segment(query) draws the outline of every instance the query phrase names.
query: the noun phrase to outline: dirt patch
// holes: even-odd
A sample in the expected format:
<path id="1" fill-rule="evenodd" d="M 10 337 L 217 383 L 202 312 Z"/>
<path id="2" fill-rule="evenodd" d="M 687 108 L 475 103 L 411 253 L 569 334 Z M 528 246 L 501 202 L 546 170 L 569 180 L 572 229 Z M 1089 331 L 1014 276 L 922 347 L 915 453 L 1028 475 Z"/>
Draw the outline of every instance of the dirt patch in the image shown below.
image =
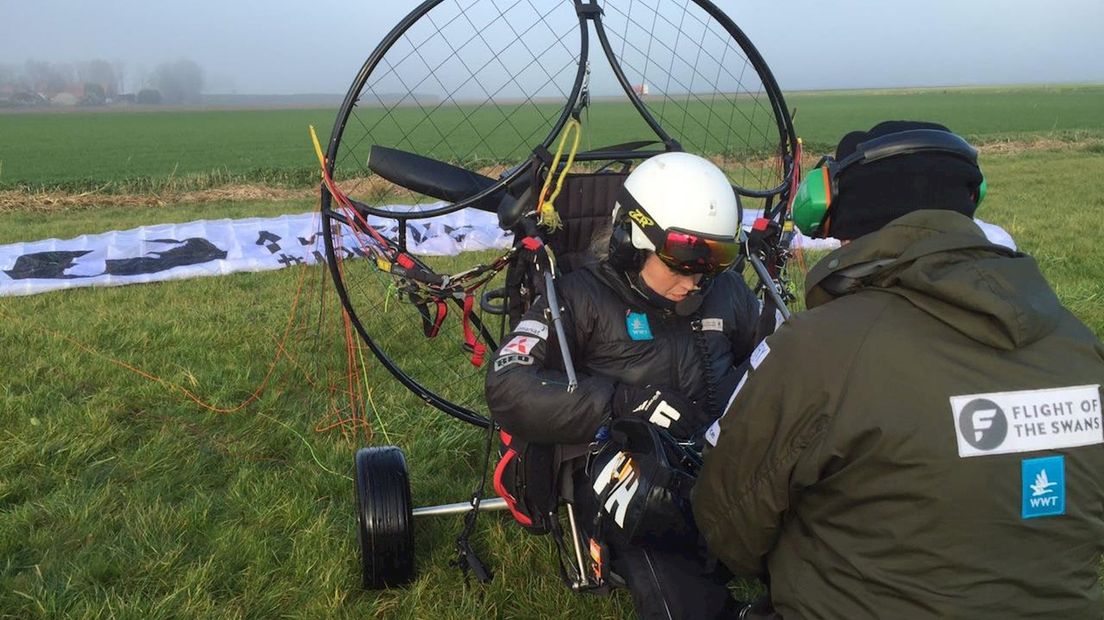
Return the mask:
<path id="1" fill-rule="evenodd" d="M 94 192 L 70 193 L 36 191 L 32 192 L 14 190 L 0 191 L 0 212 L 48 212 L 87 208 L 118 207 L 162 207 L 174 204 L 231 201 L 274 201 L 308 199 L 318 195 L 314 189 L 294 189 L 274 188 L 255 185 L 240 185 L 199 191 L 155 194 L 115 194 Z"/>
<path id="2" fill-rule="evenodd" d="M 226 202 L 307 200 L 318 199 L 318 188 L 283 188 L 252 184 L 242 184 L 202 190 L 188 191 L 127 194 L 94 191 L 77 193 L 49 191 L 0 190 L 0 212 L 54 212 L 75 209 L 114 207 L 156 208 L 179 204 Z M 342 178 L 338 183 L 339 188 L 350 196 L 370 204 L 388 200 L 397 203 L 408 203 L 422 199 L 421 195 L 399 187 L 379 177 Z M 505 170 L 506 166 L 489 166 L 477 170 L 483 175 L 496 178 Z"/>
<path id="3" fill-rule="evenodd" d="M 982 143 L 978 147 L 982 155 L 1014 155 L 1029 151 L 1068 150 L 1087 150 L 1100 145 L 1102 141 L 1089 139 L 1085 140 L 1062 140 L 1051 138 L 1035 138 L 1028 140 L 1005 140 Z"/>

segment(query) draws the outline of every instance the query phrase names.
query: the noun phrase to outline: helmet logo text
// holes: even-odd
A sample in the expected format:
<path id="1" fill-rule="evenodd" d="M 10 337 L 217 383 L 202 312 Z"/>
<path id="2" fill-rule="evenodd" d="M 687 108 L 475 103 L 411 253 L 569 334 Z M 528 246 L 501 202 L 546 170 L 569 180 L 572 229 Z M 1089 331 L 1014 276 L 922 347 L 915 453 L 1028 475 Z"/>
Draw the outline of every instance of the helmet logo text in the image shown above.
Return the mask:
<path id="1" fill-rule="evenodd" d="M 633 209 L 628 212 L 628 216 L 639 225 L 643 228 L 651 227 L 655 225 L 655 221 L 642 212 L 640 209 Z"/>

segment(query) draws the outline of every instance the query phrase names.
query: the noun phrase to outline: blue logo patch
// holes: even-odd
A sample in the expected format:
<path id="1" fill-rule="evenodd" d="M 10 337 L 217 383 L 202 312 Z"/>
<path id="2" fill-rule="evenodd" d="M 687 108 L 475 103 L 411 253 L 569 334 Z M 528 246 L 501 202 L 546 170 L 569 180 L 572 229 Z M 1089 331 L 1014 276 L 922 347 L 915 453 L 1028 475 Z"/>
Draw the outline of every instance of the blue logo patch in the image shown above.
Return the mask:
<path id="1" fill-rule="evenodd" d="M 631 339 L 635 341 L 652 340 L 653 337 L 647 315 L 643 313 L 633 312 L 629 312 L 626 316 L 626 324 L 628 333 Z"/>
<path id="2" fill-rule="evenodd" d="M 1024 519 L 1065 514 L 1065 505 L 1066 493 L 1064 469 L 1064 455 L 1030 459 L 1023 459 L 1022 464 L 1022 518 Z"/>

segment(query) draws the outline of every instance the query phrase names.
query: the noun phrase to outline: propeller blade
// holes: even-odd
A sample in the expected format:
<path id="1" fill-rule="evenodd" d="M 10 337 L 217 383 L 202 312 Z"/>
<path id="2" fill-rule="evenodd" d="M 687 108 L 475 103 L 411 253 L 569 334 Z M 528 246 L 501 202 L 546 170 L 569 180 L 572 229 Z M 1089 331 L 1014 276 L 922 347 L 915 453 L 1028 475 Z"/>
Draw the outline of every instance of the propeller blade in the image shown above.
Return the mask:
<path id="1" fill-rule="evenodd" d="M 369 169 L 395 184 L 427 196 L 455 203 L 484 191 L 496 184 L 496 180 L 478 173 L 437 160 L 397 149 L 373 145 L 367 162 Z M 501 198 L 499 191 L 472 206 L 493 211 Z"/>

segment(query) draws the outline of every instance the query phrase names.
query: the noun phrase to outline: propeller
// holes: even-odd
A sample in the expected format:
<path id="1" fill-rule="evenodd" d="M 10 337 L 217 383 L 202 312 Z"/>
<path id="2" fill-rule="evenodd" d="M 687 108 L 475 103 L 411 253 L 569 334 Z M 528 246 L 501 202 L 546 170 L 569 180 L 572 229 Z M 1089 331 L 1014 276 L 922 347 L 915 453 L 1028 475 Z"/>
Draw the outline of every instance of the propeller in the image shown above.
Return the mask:
<path id="1" fill-rule="evenodd" d="M 396 149 L 372 145 L 367 163 L 369 169 L 392 183 L 427 196 L 455 203 L 476 195 L 495 185 L 498 181 L 490 177 L 444 162 L 416 154 Z M 486 211 L 496 212 L 505 190 L 499 190 L 470 206 Z"/>

